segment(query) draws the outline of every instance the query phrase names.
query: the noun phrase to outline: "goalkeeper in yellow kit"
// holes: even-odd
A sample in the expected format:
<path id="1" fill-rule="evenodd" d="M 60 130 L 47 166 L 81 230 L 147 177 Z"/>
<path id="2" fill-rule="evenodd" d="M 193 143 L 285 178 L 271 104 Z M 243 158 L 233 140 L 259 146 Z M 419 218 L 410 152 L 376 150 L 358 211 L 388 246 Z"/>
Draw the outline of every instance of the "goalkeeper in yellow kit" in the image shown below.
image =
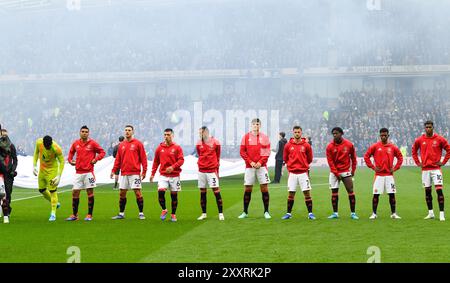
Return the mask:
<path id="1" fill-rule="evenodd" d="M 35 176 L 38 176 L 39 192 L 43 195 L 46 200 L 50 201 L 51 205 L 51 213 L 49 221 L 56 221 L 56 210 L 60 205 L 58 201 L 57 189 L 64 167 L 64 158 L 61 147 L 55 142 L 54 142 L 50 136 L 46 136 L 37 140 L 36 143 L 33 162 L 34 168 L 33 172 Z M 40 167 L 38 171 L 37 162 L 39 158 L 40 163 Z"/>

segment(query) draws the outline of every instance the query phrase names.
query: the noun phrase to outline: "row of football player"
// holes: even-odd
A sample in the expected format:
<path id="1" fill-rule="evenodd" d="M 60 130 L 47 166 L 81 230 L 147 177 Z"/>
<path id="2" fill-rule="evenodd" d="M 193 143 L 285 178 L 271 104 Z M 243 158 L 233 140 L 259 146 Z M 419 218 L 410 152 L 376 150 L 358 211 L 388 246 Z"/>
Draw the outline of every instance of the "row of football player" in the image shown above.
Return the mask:
<path id="1" fill-rule="evenodd" d="M 443 186 L 443 175 L 441 169 L 450 158 L 450 146 L 447 140 L 434 132 L 434 125 L 431 120 L 424 123 L 425 133 L 416 139 L 412 148 L 412 154 L 416 165 L 422 168 L 422 182 L 426 192 L 426 201 L 429 212 L 425 219 L 434 219 L 432 196 L 432 186 L 434 185 L 437 192 L 440 212 L 440 220 L 445 222 Z M 367 166 L 375 171 L 375 177 L 373 187 L 373 212 L 369 219 L 376 219 L 379 198 L 380 194 L 388 193 L 390 202 L 392 219 L 402 219 L 396 212 L 396 188 L 393 173 L 401 168 L 403 161 L 403 157 L 398 147 L 389 141 L 389 132 L 388 128 L 382 128 L 379 133 L 380 141 L 370 146 L 364 157 Z M 355 147 L 349 140 L 343 138 L 344 131 L 339 127 L 334 127 L 331 132 L 334 138 L 326 148 L 327 161 L 330 168 L 329 183 L 331 190 L 331 200 L 333 212 L 328 218 L 333 219 L 339 218 L 338 210 L 339 192 L 340 182 L 344 184 L 348 194 L 351 212 L 350 217 L 355 220 L 359 219 L 355 211 L 356 201 L 353 185 L 353 178 L 356 172 L 357 158 Z M 253 187 L 257 178 L 260 184 L 265 210 L 264 217 L 270 220 L 268 184 L 270 181 L 266 165 L 270 151 L 270 143 L 268 137 L 260 132 L 261 123 L 259 119 L 253 119 L 252 124 L 252 131 L 243 137 L 240 154 L 246 163 L 244 203 L 244 210 L 239 219 L 248 218 L 248 208 Z M 309 171 L 313 158 L 313 151 L 306 138 L 302 138 L 302 130 L 301 126 L 294 126 L 293 131 L 293 138 L 286 144 L 283 154 L 283 159 L 289 172 L 287 213 L 282 217 L 283 221 L 292 218 L 292 210 L 297 189 L 301 187 L 308 211 L 308 219 L 316 220 L 312 210 L 311 185 L 309 177 Z M 443 150 L 447 151 L 443 160 L 441 162 Z M 198 219 L 207 218 L 205 213 Z"/>
<path id="2" fill-rule="evenodd" d="M 416 164 L 422 168 L 422 179 L 426 192 L 426 197 L 429 213 L 426 219 L 434 219 L 431 191 L 433 183 L 437 191 L 440 211 L 440 220 L 445 221 L 444 209 L 443 178 L 440 168 L 450 159 L 450 146 L 444 138 L 434 133 L 433 123 L 429 120 L 425 124 L 425 133 L 415 141 L 412 152 Z M 125 141 L 120 144 L 110 178 L 121 173 L 119 212 L 113 219 L 125 219 L 126 194 L 128 190 L 134 190 L 139 210 L 139 219 L 146 219 L 143 211 L 142 182 L 147 176 L 147 157 L 142 143 L 133 137 L 134 128 L 128 124 L 125 128 Z M 245 178 L 244 207 L 239 219 L 248 218 L 248 209 L 254 184 L 258 179 L 263 197 L 264 209 L 264 217 L 270 220 L 268 186 L 270 179 L 266 165 L 270 154 L 270 142 L 267 136 L 260 132 L 261 124 L 260 119 L 253 119 L 252 130 L 243 137 L 240 152 L 246 164 Z M 94 190 L 96 186 L 94 174 L 94 165 L 105 156 L 105 152 L 94 140 L 89 138 L 89 129 L 84 125 L 80 130 L 80 139 L 74 142 L 69 151 L 68 162 L 76 168 L 72 200 L 73 214 L 66 220 L 71 221 L 78 220 L 78 210 L 80 191 L 86 189 L 88 196 L 88 214 L 84 220 L 91 221 L 94 205 Z M 403 158 L 398 148 L 389 141 L 389 130 L 384 128 L 380 130 L 380 141 L 371 146 L 365 155 L 366 164 L 374 170 L 376 176 L 373 187 L 373 214 L 370 218 L 375 220 L 379 195 L 385 192 L 389 194 L 393 220 L 401 218 L 396 214 L 395 199 L 396 188 L 393 173 L 401 167 Z M 178 193 L 181 189 L 180 174 L 184 159 L 182 148 L 174 142 L 173 130 L 167 128 L 164 132 L 164 142 L 160 144 L 156 150 L 150 179 L 151 183 L 159 167 L 160 176 L 158 186 L 159 202 L 162 208 L 161 219 L 165 220 L 168 216 L 166 204 L 165 191 L 170 190 L 172 208 L 170 221 L 177 222 L 176 213 L 178 201 Z M 331 173 L 329 179 L 331 189 L 333 213 L 329 218 L 334 219 L 339 218 L 338 210 L 339 186 L 343 182 L 348 193 L 352 219 L 359 219 L 355 211 L 356 198 L 353 189 L 353 179 L 356 169 L 356 152 L 352 143 L 343 138 L 343 130 L 337 127 L 332 130 L 333 139 L 327 147 L 327 158 Z M 296 125 L 293 129 L 293 137 L 285 147 L 283 156 L 289 172 L 288 186 L 289 190 L 287 214 L 282 219 L 290 219 L 296 191 L 299 186 L 304 194 L 309 219 L 315 219 L 312 209 L 311 187 L 308 171 L 313 158 L 312 148 L 302 136 L 302 128 Z M 49 221 L 56 221 L 56 210 L 59 206 L 57 193 L 57 189 L 64 166 L 64 159 L 61 148 L 49 135 L 37 140 L 34 155 L 34 174 L 38 177 L 39 191 L 51 204 L 51 214 Z M 206 192 L 208 185 L 215 194 L 219 211 L 219 219 L 224 220 L 223 207 L 218 174 L 220 163 L 220 142 L 210 135 L 206 126 L 199 130 L 200 140 L 197 145 L 199 173 L 198 182 L 201 194 L 202 215 L 197 219 L 202 220 L 206 219 Z M 442 150 L 446 150 L 446 156 L 441 163 Z M 2 208 L 9 206 L 3 198 Z M 4 215 L 9 216 L 8 211 L 3 210 Z M 36 167 L 39 158 L 40 168 Z M 394 159 L 398 160 L 394 168 Z M 76 161 L 72 160 L 76 154 Z M 375 164 L 370 160 L 374 158 Z"/>

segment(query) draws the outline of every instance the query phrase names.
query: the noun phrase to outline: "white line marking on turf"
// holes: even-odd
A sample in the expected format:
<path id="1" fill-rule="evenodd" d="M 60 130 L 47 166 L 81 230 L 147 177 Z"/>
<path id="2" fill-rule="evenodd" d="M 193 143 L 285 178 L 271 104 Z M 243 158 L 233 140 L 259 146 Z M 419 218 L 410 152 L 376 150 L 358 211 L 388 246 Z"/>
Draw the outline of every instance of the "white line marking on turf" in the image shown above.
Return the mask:
<path id="1" fill-rule="evenodd" d="M 31 199 L 41 197 L 43 196 L 40 194 L 38 195 L 37 195 L 30 197 L 21 198 L 12 200 L 11 202 L 15 202 L 18 201 Z M 70 189 L 69 190 L 65 190 L 57 193 L 63 193 L 69 191 L 73 191 Z"/>
<path id="2" fill-rule="evenodd" d="M 41 194 L 33 196 L 21 198 L 12 200 L 11 202 L 15 202 L 25 200 L 37 198 L 42 197 L 42 195 Z M 111 191 L 98 191 L 95 193 L 117 193 L 118 191 L 119 190 L 115 190 Z M 199 190 L 197 189 L 184 189 L 186 190 L 182 190 L 182 192 L 196 192 Z M 287 188 L 287 184 L 286 186 L 269 186 L 269 188 Z M 323 183 L 319 184 L 314 184 L 314 186 L 321 186 L 330 185 L 327 183 Z M 66 192 L 72 191 L 72 189 L 67 189 L 69 190 L 66 190 L 59 192 L 60 194 Z M 239 190 L 242 188 L 237 188 L 233 190 Z M 144 190 L 145 193 L 148 190 Z M 229 189 L 224 189 L 227 190 L 231 190 Z"/>

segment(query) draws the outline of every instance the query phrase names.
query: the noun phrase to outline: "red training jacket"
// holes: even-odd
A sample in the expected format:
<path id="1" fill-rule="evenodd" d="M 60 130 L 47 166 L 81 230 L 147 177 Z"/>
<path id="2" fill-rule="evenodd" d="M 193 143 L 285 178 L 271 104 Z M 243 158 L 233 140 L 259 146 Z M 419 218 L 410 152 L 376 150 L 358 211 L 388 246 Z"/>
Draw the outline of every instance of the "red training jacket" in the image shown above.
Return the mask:
<path id="1" fill-rule="evenodd" d="M 196 149 L 199 157 L 198 162 L 199 171 L 202 173 L 217 173 L 220 165 L 221 146 L 219 141 L 212 136 L 208 141 L 203 141 L 201 140 L 197 142 Z"/>
<path id="2" fill-rule="evenodd" d="M 378 176 L 392 176 L 391 170 L 396 171 L 400 169 L 402 165 L 403 161 L 403 157 L 398 147 L 392 143 L 388 143 L 385 145 L 380 141 L 370 146 L 364 156 L 365 161 L 367 166 L 374 170 L 378 166 L 381 170 L 374 175 Z M 370 158 L 373 156 L 375 162 L 375 166 L 372 162 Z M 394 166 L 394 158 L 398 159 L 394 168 Z"/>
<path id="3" fill-rule="evenodd" d="M 76 154 L 76 163 L 75 167 L 76 169 L 76 173 L 79 174 L 93 173 L 94 169 L 94 165 L 90 162 L 95 159 L 95 160 L 99 161 L 103 159 L 105 155 L 105 151 L 103 149 L 95 140 L 89 139 L 85 142 L 80 139 L 75 141 L 74 141 L 69 151 L 68 159 L 69 163 L 73 162 L 74 155 Z"/>
<path id="4" fill-rule="evenodd" d="M 441 161 L 442 153 L 444 149 L 446 152 L 445 159 L 441 162 L 445 165 L 450 158 L 450 146 L 447 140 L 443 137 L 435 133 L 432 137 L 428 137 L 424 134 L 416 139 L 412 147 L 412 156 L 417 166 L 422 162 L 422 171 L 438 170 L 442 166 L 436 165 L 437 162 Z M 420 156 L 421 160 L 419 160 L 418 154 L 418 150 L 420 150 Z"/>
<path id="5" fill-rule="evenodd" d="M 302 138 L 300 142 L 296 143 L 295 139 L 291 138 L 289 142 L 285 146 L 283 154 L 283 159 L 287 166 L 288 172 L 295 174 L 302 174 L 308 172 L 308 171 L 313 160 L 313 152 L 310 144 L 306 140 L 305 138 Z"/>
<path id="6" fill-rule="evenodd" d="M 252 168 L 251 162 L 260 163 L 262 167 L 267 167 L 267 163 L 270 156 L 270 140 L 265 134 L 261 133 L 255 137 L 252 132 L 248 132 L 243 138 L 241 142 L 240 151 L 241 156 L 244 160 L 246 164 L 246 168 Z"/>
<path id="7" fill-rule="evenodd" d="M 353 144 L 347 139 L 343 139 L 343 141 L 339 144 L 335 143 L 333 139 L 329 144 L 326 149 L 326 153 L 327 159 L 330 169 L 333 174 L 338 175 L 342 173 L 350 171 L 351 166 L 351 172 L 353 176 L 356 170 L 357 162 L 357 157 L 355 148 Z"/>
<path id="8" fill-rule="evenodd" d="M 157 170 L 160 165 L 160 175 L 167 177 L 179 177 L 182 171 L 181 167 L 184 163 L 184 157 L 182 148 L 178 144 L 174 143 L 168 145 L 164 142 L 158 146 L 156 150 L 152 168 L 152 172 L 151 176 L 155 176 Z M 169 167 L 173 167 L 174 171 L 168 175 L 165 170 Z"/>
<path id="9" fill-rule="evenodd" d="M 119 144 L 118 150 L 112 172 L 113 173 L 117 172 L 120 168 L 121 176 L 140 175 L 141 173 L 141 166 L 142 168 L 142 174 L 146 175 L 147 169 L 147 156 L 143 145 L 138 139 L 133 139 L 130 141 L 125 140 Z"/>

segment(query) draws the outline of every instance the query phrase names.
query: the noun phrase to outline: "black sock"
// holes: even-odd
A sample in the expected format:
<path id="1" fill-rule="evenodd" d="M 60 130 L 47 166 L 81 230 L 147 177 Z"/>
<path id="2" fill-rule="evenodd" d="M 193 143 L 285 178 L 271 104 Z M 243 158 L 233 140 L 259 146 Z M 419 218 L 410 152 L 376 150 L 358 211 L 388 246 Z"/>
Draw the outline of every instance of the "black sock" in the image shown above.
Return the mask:
<path id="1" fill-rule="evenodd" d="M 140 214 L 141 213 L 143 213 L 144 204 L 144 200 L 142 196 L 136 199 Z"/>
<path id="2" fill-rule="evenodd" d="M 312 199 L 311 197 L 307 198 L 306 197 L 305 202 L 306 206 L 308 210 L 308 213 L 312 213 L 313 204 Z"/>
<path id="3" fill-rule="evenodd" d="M 218 208 L 218 212 L 221 213 L 223 213 L 223 202 L 220 191 L 215 191 L 214 193 L 215 195 Z"/>
<path id="4" fill-rule="evenodd" d="M 72 202 L 73 215 L 77 216 L 78 215 L 79 203 L 79 198 L 74 198 L 73 197 Z"/>
<path id="5" fill-rule="evenodd" d="M 90 195 L 92 196 L 88 196 L 88 214 L 91 215 L 93 214 L 94 204 L 94 195 Z"/>
<path id="6" fill-rule="evenodd" d="M 269 210 L 269 202 L 270 198 L 269 196 L 269 192 L 262 192 L 262 196 L 264 207 L 264 212 L 268 212 Z"/>
<path id="7" fill-rule="evenodd" d="M 429 211 L 433 210 L 433 205 L 432 201 L 433 201 L 432 193 L 432 189 L 431 188 L 427 188 L 425 189 L 426 197 L 426 201 L 428 208 Z"/>
<path id="8" fill-rule="evenodd" d="M 389 198 L 391 209 L 392 214 L 396 213 L 396 198 L 394 193 L 390 194 L 389 193 Z"/>
<path id="9" fill-rule="evenodd" d="M 356 202 L 356 198 L 354 193 L 350 193 L 349 196 L 350 208 L 352 213 L 355 213 Z"/>
<path id="10" fill-rule="evenodd" d="M 176 214 L 176 212 L 178 204 L 178 193 L 176 192 L 172 192 L 171 194 L 172 204 L 171 202 L 172 206 L 172 214 Z"/>
<path id="11" fill-rule="evenodd" d="M 439 208 L 441 212 L 443 212 L 445 208 L 444 204 L 445 200 L 444 195 L 442 189 L 439 189 L 435 192 L 437 192 L 438 198 Z"/>
<path id="12" fill-rule="evenodd" d="M 205 191 L 206 192 L 201 191 L 201 197 L 200 201 L 202 212 L 206 214 L 207 210 L 207 192 Z"/>
<path id="13" fill-rule="evenodd" d="M 372 205 L 374 215 L 375 214 L 377 214 L 377 210 L 379 201 L 379 194 L 374 194 L 373 196 L 373 200 Z"/>
<path id="14" fill-rule="evenodd" d="M 337 213 L 338 212 L 338 208 L 339 196 L 338 191 L 333 190 L 332 195 L 332 204 L 333 212 Z"/>
<path id="15" fill-rule="evenodd" d="M 251 198 L 252 192 L 247 192 L 247 190 L 244 194 L 244 212 L 248 214 L 248 210 L 249 204 L 251 200 Z"/>
<path id="16" fill-rule="evenodd" d="M 165 191 L 159 191 L 158 194 L 159 198 L 159 202 L 162 209 L 165 210 L 166 210 L 166 206 Z"/>
<path id="17" fill-rule="evenodd" d="M 287 212 L 290 213 L 292 212 L 293 207 L 295 199 L 293 196 L 289 196 L 288 198 L 287 205 Z"/>
<path id="18" fill-rule="evenodd" d="M 7 191 L 6 200 L 8 204 L 8 214 L 6 215 L 10 216 L 12 210 L 11 205 L 11 192 L 8 193 Z"/>
<path id="19" fill-rule="evenodd" d="M 120 213 L 124 213 L 127 201 L 127 198 L 120 198 L 119 205 L 120 209 Z"/>

